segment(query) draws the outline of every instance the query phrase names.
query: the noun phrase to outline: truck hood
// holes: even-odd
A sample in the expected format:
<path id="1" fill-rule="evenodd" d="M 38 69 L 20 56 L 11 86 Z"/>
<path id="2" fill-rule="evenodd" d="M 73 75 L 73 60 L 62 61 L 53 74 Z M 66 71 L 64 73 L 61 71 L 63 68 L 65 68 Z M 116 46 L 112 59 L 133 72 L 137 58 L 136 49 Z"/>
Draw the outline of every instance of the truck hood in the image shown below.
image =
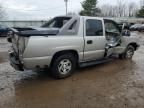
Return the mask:
<path id="1" fill-rule="evenodd" d="M 26 37 L 33 36 L 40 36 L 53 35 L 57 35 L 59 31 L 59 28 L 51 28 L 37 27 L 15 27 L 10 29 L 15 33 L 13 34 L 17 34 L 17 35 Z"/>

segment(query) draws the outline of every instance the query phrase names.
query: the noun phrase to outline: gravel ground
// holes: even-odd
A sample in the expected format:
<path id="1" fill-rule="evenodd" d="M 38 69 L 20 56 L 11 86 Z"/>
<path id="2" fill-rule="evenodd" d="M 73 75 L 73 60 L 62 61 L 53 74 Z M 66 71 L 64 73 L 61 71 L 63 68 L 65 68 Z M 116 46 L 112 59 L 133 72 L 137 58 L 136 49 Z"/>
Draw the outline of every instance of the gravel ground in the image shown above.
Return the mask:
<path id="1" fill-rule="evenodd" d="M 14 70 L 9 64 L 6 58 L 4 53 L 0 60 L 0 108 L 144 108 L 144 67 L 143 69 L 144 63 L 144 34 L 138 34 L 140 38 L 141 43 L 141 47 L 135 54 L 132 61 L 125 61 L 117 59 L 110 62 L 101 64 L 94 66 L 78 69 L 72 77 L 66 79 L 60 80 L 55 80 L 49 77 L 49 76 L 46 72 L 36 73 L 31 71 L 19 72 Z M 1 49 L 8 50 L 9 45 L 3 38 Z M 2 54 L 0 51 L 0 55 Z"/>

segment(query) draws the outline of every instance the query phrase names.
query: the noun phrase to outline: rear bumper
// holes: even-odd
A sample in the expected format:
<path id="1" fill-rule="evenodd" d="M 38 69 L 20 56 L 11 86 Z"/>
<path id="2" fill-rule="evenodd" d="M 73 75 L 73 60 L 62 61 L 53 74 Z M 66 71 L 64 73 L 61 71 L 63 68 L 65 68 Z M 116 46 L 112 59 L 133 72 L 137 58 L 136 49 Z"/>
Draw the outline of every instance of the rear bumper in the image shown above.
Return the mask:
<path id="1" fill-rule="evenodd" d="M 16 70 L 20 71 L 24 71 L 24 69 L 23 65 L 20 61 L 18 57 L 14 54 L 14 52 L 9 51 L 9 55 L 10 65 Z"/>

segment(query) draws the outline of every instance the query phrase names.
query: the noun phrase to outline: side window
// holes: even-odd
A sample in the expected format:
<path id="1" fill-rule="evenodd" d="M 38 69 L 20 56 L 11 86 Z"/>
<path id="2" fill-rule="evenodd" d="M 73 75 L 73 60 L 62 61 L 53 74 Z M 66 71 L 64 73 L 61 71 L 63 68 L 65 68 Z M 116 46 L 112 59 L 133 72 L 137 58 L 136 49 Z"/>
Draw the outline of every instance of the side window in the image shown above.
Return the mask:
<path id="1" fill-rule="evenodd" d="M 110 21 L 105 21 L 105 30 L 106 34 L 110 34 L 109 33 L 112 35 L 116 35 L 114 34 L 120 35 L 120 30 L 119 29 L 114 22 Z"/>
<path id="2" fill-rule="evenodd" d="M 86 36 L 103 36 L 103 28 L 102 21 L 101 20 L 89 19 L 86 21 Z"/>
<path id="3" fill-rule="evenodd" d="M 69 30 L 74 30 L 76 26 L 77 22 L 77 20 L 75 20 L 71 25 L 69 28 Z"/>
<path id="4" fill-rule="evenodd" d="M 65 25 L 68 21 L 69 20 L 63 20 L 63 25 Z"/>

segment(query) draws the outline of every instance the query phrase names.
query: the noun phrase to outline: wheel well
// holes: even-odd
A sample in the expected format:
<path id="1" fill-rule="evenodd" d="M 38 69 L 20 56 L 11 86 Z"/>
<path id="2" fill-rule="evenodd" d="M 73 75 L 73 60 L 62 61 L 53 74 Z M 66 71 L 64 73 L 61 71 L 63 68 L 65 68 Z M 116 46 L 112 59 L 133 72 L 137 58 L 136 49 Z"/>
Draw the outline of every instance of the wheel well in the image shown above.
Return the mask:
<path id="1" fill-rule="evenodd" d="M 128 45 L 132 45 L 134 48 L 136 52 L 138 46 L 137 43 L 131 43 Z"/>
<path id="2" fill-rule="evenodd" d="M 57 52 L 56 52 L 53 57 L 52 60 L 51 64 L 53 64 L 54 60 L 58 57 L 65 54 L 72 54 L 76 57 L 77 63 L 79 59 L 79 57 L 78 52 L 74 50 L 65 50 Z"/>

